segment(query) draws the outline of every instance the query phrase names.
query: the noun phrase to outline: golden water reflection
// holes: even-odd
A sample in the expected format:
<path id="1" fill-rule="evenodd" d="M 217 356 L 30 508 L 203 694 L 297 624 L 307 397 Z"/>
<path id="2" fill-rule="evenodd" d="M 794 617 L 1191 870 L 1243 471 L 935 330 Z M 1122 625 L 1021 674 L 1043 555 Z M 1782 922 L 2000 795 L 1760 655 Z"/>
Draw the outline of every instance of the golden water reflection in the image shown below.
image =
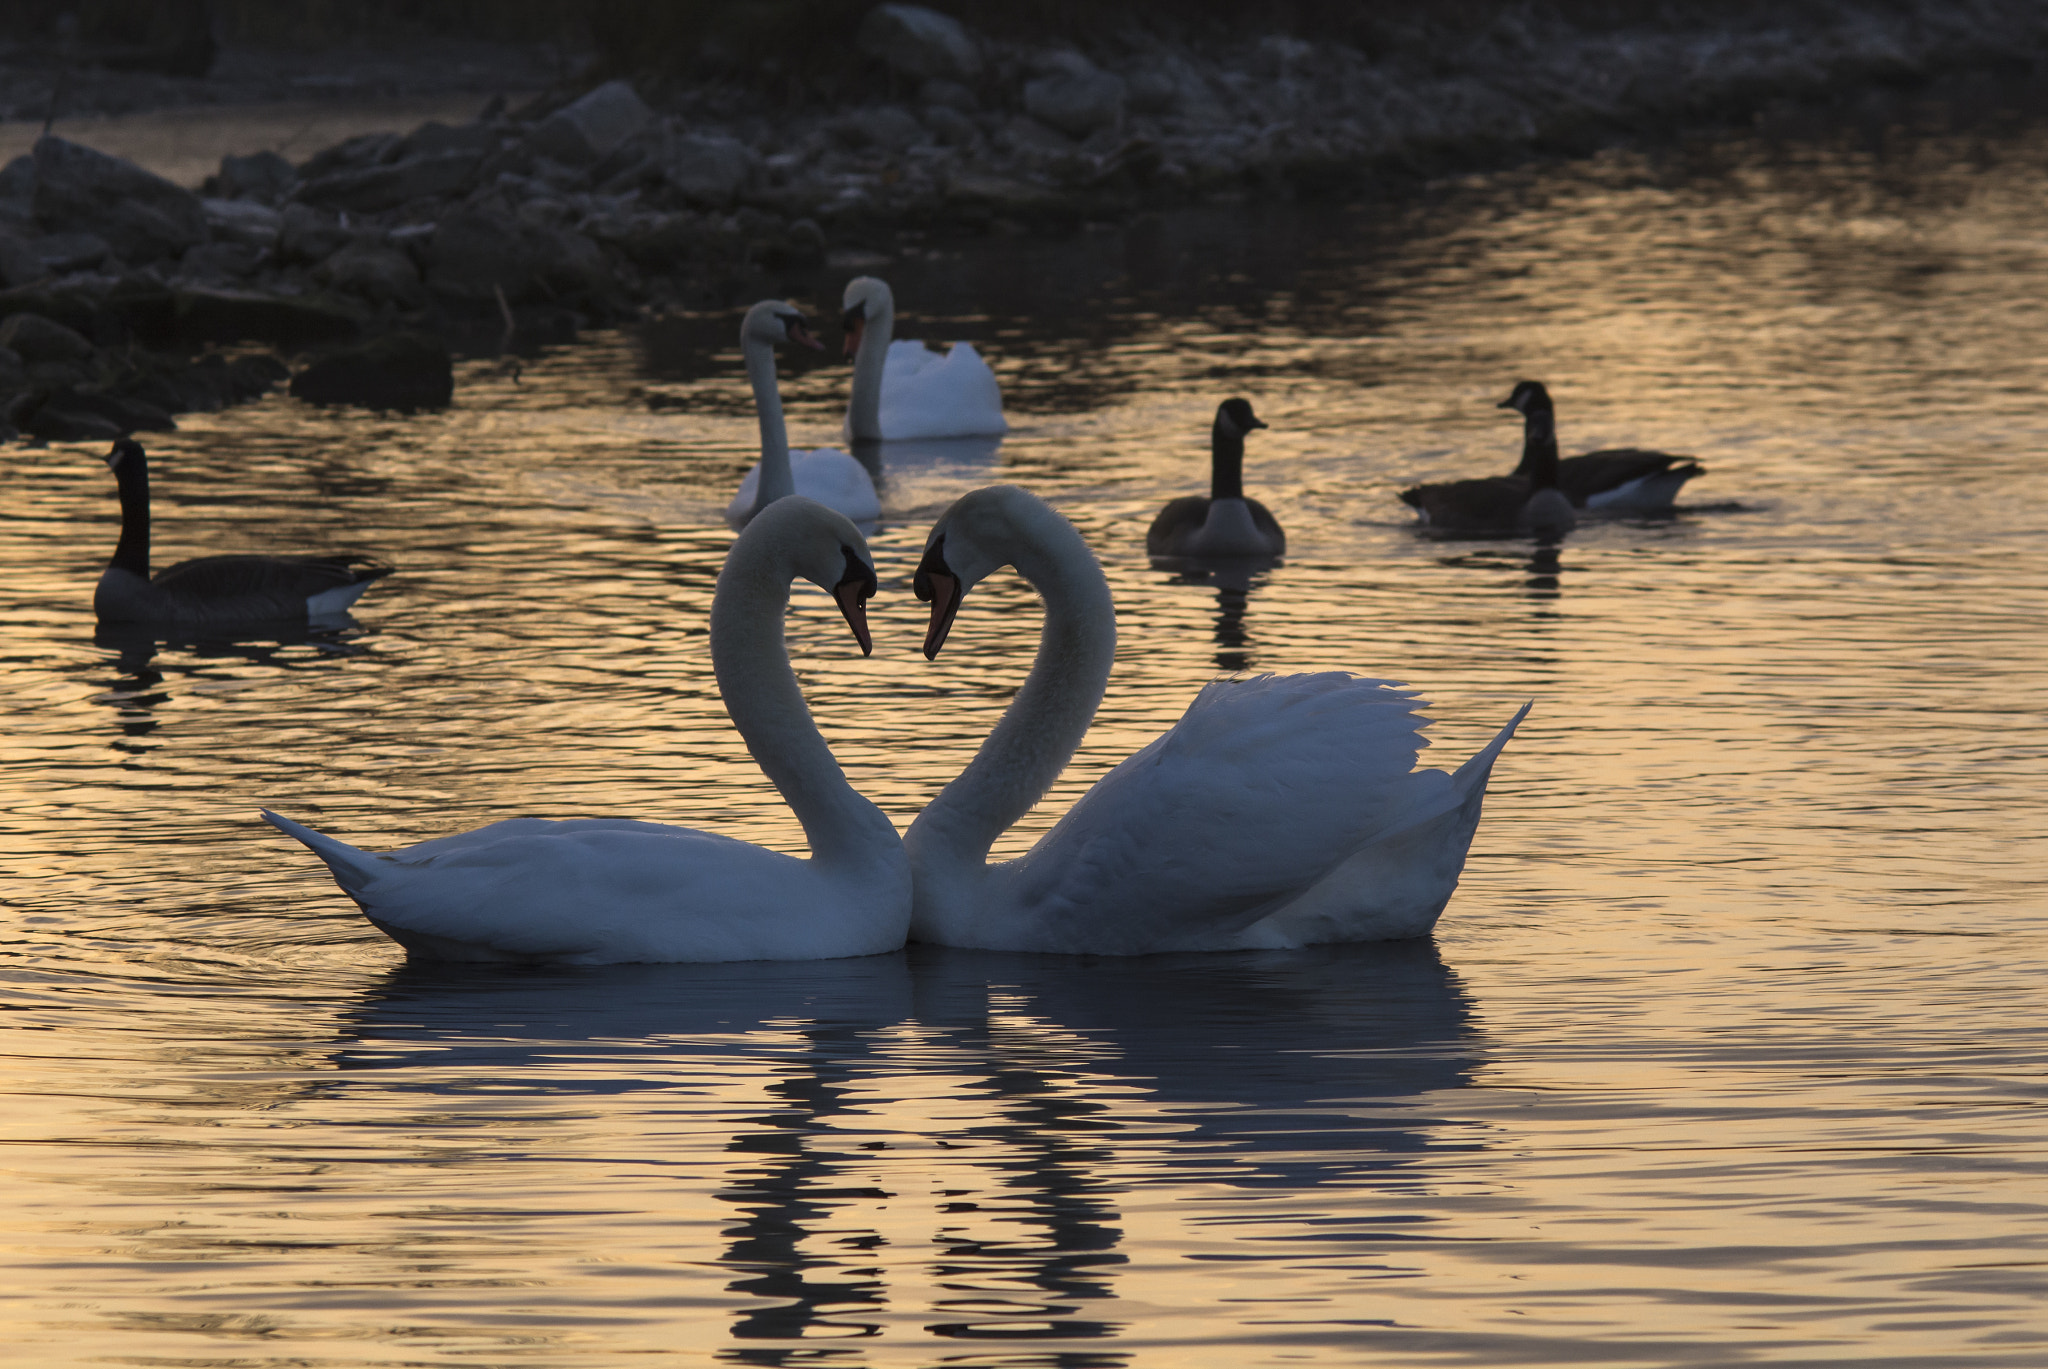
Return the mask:
<path id="1" fill-rule="evenodd" d="M 2048 525 L 2045 139 L 2024 122 L 1965 133 L 1718 144 L 1499 177 L 1386 210 L 1253 206 L 1189 212 L 1056 243 L 1004 241 L 892 263 L 907 335 L 973 337 L 1003 375 L 1017 431 L 971 450 L 887 451 L 873 659 L 856 656 L 824 595 L 797 595 L 789 638 L 816 715 L 856 783 L 904 823 L 969 757 L 1029 668 L 1039 607 L 1014 576 L 979 587 L 936 664 L 908 583 L 932 516 L 961 491 L 1000 477 L 1053 497 L 1101 556 L 1119 602 L 1119 664 L 1098 725 L 1053 794 L 1003 845 L 1022 850 L 1097 776 L 1172 721 L 1217 669 L 1348 668 L 1413 684 L 1434 701 L 1439 764 L 1469 755 L 1526 698 L 1537 706 L 1498 768 L 1472 862 L 1433 944 L 1131 962 L 912 953 L 821 965 L 469 974 L 405 966 L 305 855 L 253 820 L 272 805 L 374 849 L 518 816 L 649 816 L 795 849 L 801 835 L 729 729 L 710 677 L 704 629 L 731 486 L 752 461 L 752 423 L 723 313 L 543 349 L 515 377 L 488 357 L 465 363 L 454 409 L 400 420 L 269 402 L 185 421 L 155 447 L 161 559 L 234 548 L 373 550 L 400 565 L 342 629 L 285 642 L 167 643 L 96 635 L 89 589 L 115 537 L 113 492 L 97 450 L 6 448 L 0 477 L 0 1085 L 11 1098 L 0 1162 L 0 1335 L 26 1362 L 611 1365 L 633 1358 L 795 1366 L 1826 1362 L 2027 1365 L 2041 1356 L 2040 1071 Z M 1522 374 L 1551 384 L 1567 450 L 1633 443 L 1695 454 L 1710 468 L 1669 520 L 1587 521 L 1559 545 L 1419 537 L 1393 493 L 1413 481 L 1510 469 L 1520 436 L 1492 404 Z M 1153 565 L 1142 532 L 1162 501 L 1206 486 L 1208 419 L 1224 393 L 1248 394 L 1267 421 L 1246 480 L 1290 532 L 1286 561 L 1243 574 Z M 806 362 L 784 379 L 795 440 L 831 440 L 846 372 Z"/>

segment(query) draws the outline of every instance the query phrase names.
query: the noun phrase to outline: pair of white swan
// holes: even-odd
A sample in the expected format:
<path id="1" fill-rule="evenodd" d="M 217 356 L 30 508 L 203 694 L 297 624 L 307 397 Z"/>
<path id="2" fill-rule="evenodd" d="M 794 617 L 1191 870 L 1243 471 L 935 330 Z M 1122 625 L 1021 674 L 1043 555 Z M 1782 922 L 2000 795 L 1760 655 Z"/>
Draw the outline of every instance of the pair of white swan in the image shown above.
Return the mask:
<path id="1" fill-rule="evenodd" d="M 1023 688 L 970 765 L 923 812 L 900 842 L 886 817 L 849 787 L 806 710 L 780 636 L 790 579 L 800 575 L 832 590 L 866 649 L 861 603 L 875 583 L 864 542 L 844 517 L 802 498 L 783 498 L 754 518 L 735 544 L 717 585 L 711 632 L 715 671 L 735 727 L 803 825 L 814 856 L 807 862 L 691 830 L 630 821 L 508 821 L 379 857 L 268 813 L 266 818 L 316 851 L 373 922 L 411 949 L 438 958 L 523 958 L 578 962 L 829 958 L 891 950 L 906 938 L 1011 950 L 1127 954 L 1398 938 L 1427 934 L 1456 886 L 1492 765 L 1523 713 L 1453 775 L 1412 769 L 1422 743 L 1415 696 L 1387 684 L 1336 673 L 1212 682 L 1173 729 L 1106 775 L 1023 859 L 989 865 L 991 843 L 1043 795 L 1079 744 L 1103 695 L 1115 650 L 1114 609 L 1103 573 L 1070 523 L 1024 489 L 998 485 L 963 496 L 934 526 L 915 586 L 934 606 L 925 654 L 936 656 L 970 587 L 1011 564 L 1043 594 L 1048 609 L 1038 657 Z"/>
<path id="2" fill-rule="evenodd" d="M 859 277 L 849 283 L 843 295 L 846 350 L 855 355 L 852 395 L 843 432 L 851 443 L 998 435 L 1007 432 L 998 384 L 990 368 L 970 344 L 961 341 L 942 354 L 914 341 L 892 341 L 895 302 L 888 286 L 877 278 Z M 823 503 L 858 523 L 874 522 L 880 515 L 880 502 L 869 470 L 854 456 L 833 448 L 791 453 L 776 378 L 775 347 L 787 343 L 819 348 L 801 313 L 784 302 L 761 301 L 747 312 L 741 328 L 742 354 L 759 416 L 762 457 L 744 478 L 725 515 L 732 526 L 741 527 L 767 505 L 792 493 Z"/>

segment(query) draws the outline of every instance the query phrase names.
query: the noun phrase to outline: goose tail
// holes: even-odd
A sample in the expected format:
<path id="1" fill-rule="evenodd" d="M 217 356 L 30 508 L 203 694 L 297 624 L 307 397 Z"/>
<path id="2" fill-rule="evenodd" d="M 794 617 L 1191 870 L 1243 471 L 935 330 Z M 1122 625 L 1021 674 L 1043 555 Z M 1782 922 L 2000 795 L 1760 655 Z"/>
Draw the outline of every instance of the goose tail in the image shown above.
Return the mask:
<path id="1" fill-rule="evenodd" d="M 361 850 L 268 810 L 260 810 L 262 818 L 271 825 L 300 842 L 322 859 L 341 888 L 359 903 L 363 902 L 368 888 L 382 872 L 383 858 Z"/>

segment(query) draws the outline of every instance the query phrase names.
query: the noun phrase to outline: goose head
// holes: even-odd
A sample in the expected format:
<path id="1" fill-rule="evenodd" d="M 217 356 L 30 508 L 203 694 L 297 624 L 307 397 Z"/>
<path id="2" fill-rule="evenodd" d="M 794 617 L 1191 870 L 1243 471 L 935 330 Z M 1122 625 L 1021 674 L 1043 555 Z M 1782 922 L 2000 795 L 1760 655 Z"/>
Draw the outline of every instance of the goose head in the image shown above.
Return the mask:
<path id="1" fill-rule="evenodd" d="M 823 350 L 822 344 L 816 339 L 804 314 L 793 305 L 781 300 L 764 300 L 750 308 L 744 318 L 741 331 L 742 348 L 753 343 L 765 343 L 772 347 L 793 343 L 816 350 Z"/>
<path id="2" fill-rule="evenodd" d="M 111 449 L 104 459 L 109 468 L 118 475 L 131 462 L 139 466 L 146 461 L 145 452 L 141 445 L 131 438 L 123 437 L 115 440 Z"/>
<path id="3" fill-rule="evenodd" d="M 1517 410 L 1526 416 L 1532 416 L 1538 412 L 1547 413 L 1552 412 L 1552 403 L 1544 384 L 1535 381 L 1524 380 L 1517 383 L 1509 396 L 1498 404 L 1498 408 Z"/>
<path id="4" fill-rule="evenodd" d="M 877 578 L 867 544 L 855 524 L 836 511 L 810 499 L 794 495 L 773 502 L 749 522 L 740 539 L 765 546 L 797 576 L 830 593 L 865 656 L 871 654 L 872 643 L 865 615 L 865 602 L 876 593 Z"/>
<path id="5" fill-rule="evenodd" d="M 1241 398 L 1233 398 L 1225 401 L 1219 406 L 1215 421 L 1215 430 L 1219 434 L 1242 438 L 1254 429 L 1264 429 L 1270 426 L 1255 415 L 1249 402 Z"/>
<path id="6" fill-rule="evenodd" d="M 893 320 L 893 295 L 888 285 L 877 277 L 861 276 L 850 281 L 845 288 L 842 301 L 844 334 L 843 350 L 845 355 L 853 355 L 858 351 L 862 335 L 869 323 L 885 317 Z"/>

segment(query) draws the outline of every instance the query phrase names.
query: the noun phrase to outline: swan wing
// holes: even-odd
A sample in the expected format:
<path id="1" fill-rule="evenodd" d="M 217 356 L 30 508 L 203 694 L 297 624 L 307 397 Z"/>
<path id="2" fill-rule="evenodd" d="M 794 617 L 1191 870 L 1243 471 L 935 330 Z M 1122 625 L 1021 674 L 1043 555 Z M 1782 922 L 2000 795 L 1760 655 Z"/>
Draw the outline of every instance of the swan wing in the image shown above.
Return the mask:
<path id="1" fill-rule="evenodd" d="M 886 356 L 881 385 L 880 408 L 881 431 L 886 441 L 1003 434 L 1009 430 L 1003 415 L 1000 387 L 992 370 L 971 344 L 959 341 L 940 353 L 917 341 L 892 341 Z"/>
<path id="2" fill-rule="evenodd" d="M 1274 908 L 1299 895 L 1378 831 L 1396 826 L 1416 807 L 1435 809 L 1450 777 L 1413 768 L 1424 742 L 1416 695 L 1391 684 L 1337 673 L 1216 681 L 1204 688 L 1175 727 L 1112 770 L 1013 868 L 1012 885 L 1018 905 L 1031 910 L 1037 949 L 1125 953 L 1220 946 Z"/>

